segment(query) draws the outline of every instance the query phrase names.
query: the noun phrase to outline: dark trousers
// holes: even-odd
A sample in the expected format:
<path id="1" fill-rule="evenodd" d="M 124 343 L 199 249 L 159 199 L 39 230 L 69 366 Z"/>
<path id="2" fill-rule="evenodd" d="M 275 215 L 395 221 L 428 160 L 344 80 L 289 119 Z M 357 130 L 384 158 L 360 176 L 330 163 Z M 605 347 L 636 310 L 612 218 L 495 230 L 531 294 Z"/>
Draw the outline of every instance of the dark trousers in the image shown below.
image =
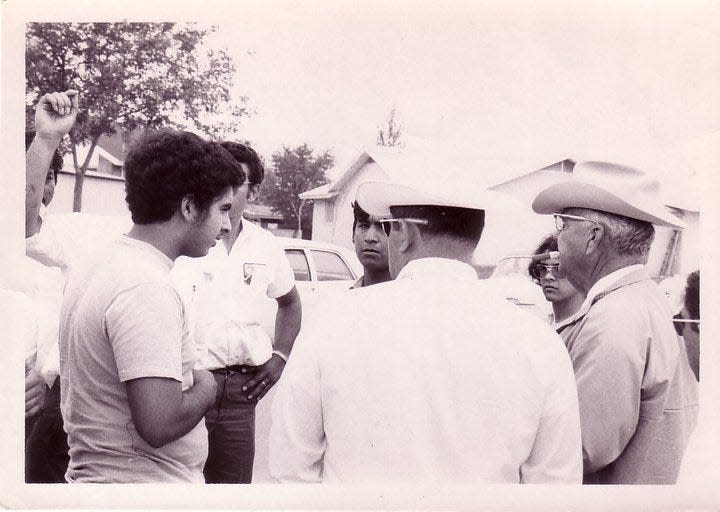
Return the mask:
<path id="1" fill-rule="evenodd" d="M 247 401 L 247 392 L 242 392 L 242 385 L 251 379 L 257 368 L 252 366 L 235 366 L 212 371 L 217 383 L 217 393 L 215 403 L 205 416 L 209 445 L 208 457 L 204 469 L 205 483 L 251 483 L 255 448 L 255 408 L 257 401 Z M 246 373 L 240 373 L 241 368 L 246 369 Z"/>
<path id="2" fill-rule="evenodd" d="M 63 421 L 60 409 L 60 391 L 59 378 L 52 387 L 48 390 L 44 399 L 41 411 L 35 416 L 26 420 L 25 427 L 25 482 L 30 483 L 65 483 L 65 475 L 69 462 L 67 436 L 63 428 Z"/>

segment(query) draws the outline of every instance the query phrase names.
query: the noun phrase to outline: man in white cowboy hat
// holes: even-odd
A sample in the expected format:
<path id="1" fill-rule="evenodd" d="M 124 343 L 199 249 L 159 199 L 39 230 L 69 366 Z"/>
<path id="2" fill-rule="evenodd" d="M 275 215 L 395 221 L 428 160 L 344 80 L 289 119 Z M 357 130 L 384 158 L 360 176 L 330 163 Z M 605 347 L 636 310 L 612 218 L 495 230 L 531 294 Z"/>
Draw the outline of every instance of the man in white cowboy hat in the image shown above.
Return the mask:
<path id="1" fill-rule="evenodd" d="M 581 449 L 577 398 L 571 364 L 560 338 L 547 325 L 490 290 L 469 263 L 484 226 L 486 208 L 491 210 L 495 200 L 489 194 L 468 199 L 444 193 L 432 193 L 389 183 L 362 183 L 356 199 L 371 216 L 378 218 L 387 234 L 390 272 L 394 280 L 355 290 L 324 303 L 321 315 L 307 315 L 275 398 L 270 443 L 270 472 L 280 482 L 378 483 L 581 483 Z"/>
<path id="2" fill-rule="evenodd" d="M 697 418 L 697 388 L 672 323 L 673 314 L 667 299 L 644 268 L 654 235 L 654 225 L 682 229 L 682 222 L 667 211 L 658 198 L 658 182 L 637 169 L 606 162 L 583 162 L 576 165 L 572 179 L 551 186 L 540 192 L 533 202 L 534 212 L 555 215 L 561 267 L 573 285 L 588 294 L 579 311 L 558 328 L 570 354 L 577 381 L 582 429 L 585 483 L 632 484 L 670 484 L 675 482 L 685 446 Z"/>

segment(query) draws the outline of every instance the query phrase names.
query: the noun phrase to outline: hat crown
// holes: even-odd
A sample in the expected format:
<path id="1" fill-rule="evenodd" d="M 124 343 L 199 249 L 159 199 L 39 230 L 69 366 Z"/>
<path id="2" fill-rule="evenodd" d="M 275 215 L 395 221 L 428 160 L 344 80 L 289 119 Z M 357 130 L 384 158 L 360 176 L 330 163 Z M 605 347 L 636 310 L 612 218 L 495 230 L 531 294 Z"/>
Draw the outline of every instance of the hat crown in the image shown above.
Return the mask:
<path id="1" fill-rule="evenodd" d="M 573 174 L 575 178 L 627 197 L 632 197 L 634 201 L 647 202 L 659 202 L 660 182 L 641 170 L 632 167 L 609 162 L 595 161 L 577 163 L 573 170 Z"/>
<path id="2" fill-rule="evenodd" d="M 667 209 L 660 197 L 660 184 L 658 180 L 635 168 L 614 163 L 597 161 L 587 161 L 576 164 L 571 178 L 548 187 L 539 193 L 533 202 L 533 211 L 544 214 L 558 213 L 567 208 L 586 208 L 615 214 L 660 225 L 678 228 L 684 227 L 684 223 Z"/>

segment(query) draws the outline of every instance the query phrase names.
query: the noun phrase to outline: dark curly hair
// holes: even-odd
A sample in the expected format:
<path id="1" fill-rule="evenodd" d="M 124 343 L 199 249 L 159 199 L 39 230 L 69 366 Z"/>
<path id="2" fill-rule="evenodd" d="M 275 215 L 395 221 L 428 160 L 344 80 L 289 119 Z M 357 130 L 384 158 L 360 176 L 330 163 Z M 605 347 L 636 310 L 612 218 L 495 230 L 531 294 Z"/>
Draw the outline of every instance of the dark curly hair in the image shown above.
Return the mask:
<path id="1" fill-rule="evenodd" d="M 248 175 L 247 177 L 249 185 L 260 185 L 264 179 L 264 167 L 262 161 L 256 151 L 248 145 L 231 141 L 224 141 L 219 144 L 232 155 L 235 160 L 248 166 Z"/>
<path id="2" fill-rule="evenodd" d="M 551 234 L 544 237 L 532 255 L 538 255 L 550 251 L 558 251 L 558 244 L 557 239 L 555 234 Z M 535 266 L 536 266 L 540 263 L 531 261 L 528 266 L 528 272 L 530 276 L 533 276 L 533 271 Z M 536 280 L 533 278 L 534 282 Z"/>
<path id="3" fill-rule="evenodd" d="M 63 164 L 63 160 L 58 149 L 55 149 L 49 167 L 53 171 L 53 175 L 55 183 L 57 183 L 57 178 L 59 170 L 62 169 Z M 27 151 L 35 137 L 35 131 L 31 130 L 25 131 L 25 150 Z"/>
<path id="4" fill-rule="evenodd" d="M 205 211 L 218 196 L 229 187 L 236 188 L 244 183 L 244 174 L 239 164 L 218 143 L 207 141 L 192 133 L 170 130 L 148 131 L 134 143 L 125 160 L 126 198 L 133 222 L 140 224 L 168 221 L 180 206 L 181 200 L 189 194 L 198 208 Z"/>

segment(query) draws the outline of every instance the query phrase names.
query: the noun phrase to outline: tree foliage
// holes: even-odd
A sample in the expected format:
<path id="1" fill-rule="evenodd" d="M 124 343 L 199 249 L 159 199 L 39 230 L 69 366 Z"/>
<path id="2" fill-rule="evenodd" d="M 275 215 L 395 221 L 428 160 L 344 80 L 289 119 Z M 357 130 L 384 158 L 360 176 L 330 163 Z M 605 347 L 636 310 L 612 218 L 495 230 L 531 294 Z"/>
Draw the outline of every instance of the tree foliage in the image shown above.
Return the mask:
<path id="1" fill-rule="evenodd" d="M 233 99 L 231 93 L 235 70 L 231 57 L 223 51 L 215 51 L 206 47 L 205 38 L 214 28 L 201 28 L 195 24 L 118 22 L 114 23 L 28 23 L 26 35 L 26 112 L 28 121 L 32 119 L 32 109 L 40 95 L 50 91 L 79 90 L 81 97 L 81 111 L 70 135 L 67 150 L 72 152 L 76 175 L 74 211 L 80 211 L 83 178 L 100 136 L 119 132 L 126 134 L 140 128 L 172 127 L 182 129 L 190 128 L 214 137 L 222 137 L 233 131 L 240 117 L 247 114 L 244 98 Z M 77 145 L 88 145 L 89 151 L 83 162 L 78 162 Z"/>
<path id="2" fill-rule="evenodd" d="M 392 109 L 384 127 L 378 127 L 377 140 L 377 146 L 402 146 L 401 138 L 402 134 L 402 127 L 397 119 L 397 113 L 396 109 Z"/>
<path id="3" fill-rule="evenodd" d="M 285 146 L 271 155 L 272 167 L 264 182 L 260 198 L 275 211 L 296 224 L 295 236 L 299 236 L 300 231 L 310 229 L 312 224 L 312 209 L 308 207 L 312 204 L 312 200 L 304 200 L 299 198 L 299 194 L 328 182 L 326 172 L 334 163 L 334 158 L 329 150 L 315 156 L 311 147 L 306 143 L 294 148 Z"/>

